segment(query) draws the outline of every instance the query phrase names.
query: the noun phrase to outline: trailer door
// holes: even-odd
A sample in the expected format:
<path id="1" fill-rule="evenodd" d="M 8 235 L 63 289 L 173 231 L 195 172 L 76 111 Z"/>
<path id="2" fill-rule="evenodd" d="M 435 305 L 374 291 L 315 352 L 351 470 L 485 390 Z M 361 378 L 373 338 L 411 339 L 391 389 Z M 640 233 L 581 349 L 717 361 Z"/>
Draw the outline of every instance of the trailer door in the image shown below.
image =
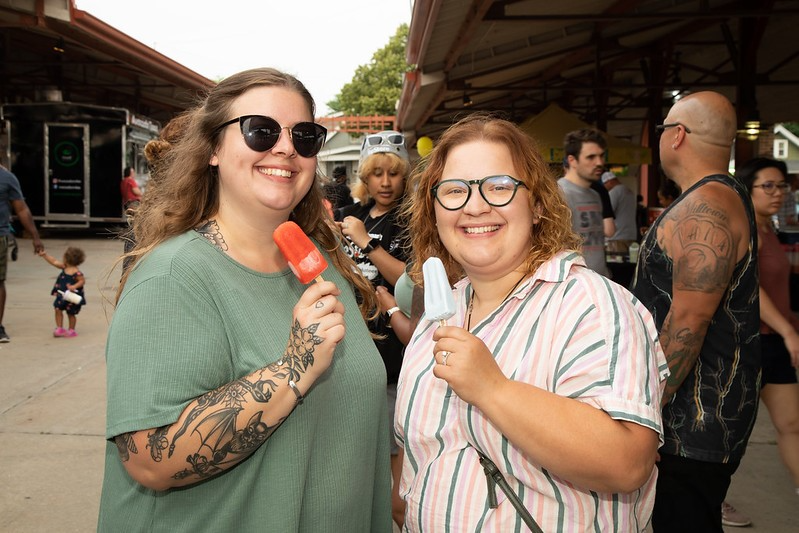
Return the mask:
<path id="1" fill-rule="evenodd" d="M 47 155 L 45 159 L 46 170 L 45 197 L 45 224 L 50 225 L 89 226 L 89 192 L 88 187 L 89 165 L 89 124 L 45 123 L 45 145 L 47 149 Z"/>

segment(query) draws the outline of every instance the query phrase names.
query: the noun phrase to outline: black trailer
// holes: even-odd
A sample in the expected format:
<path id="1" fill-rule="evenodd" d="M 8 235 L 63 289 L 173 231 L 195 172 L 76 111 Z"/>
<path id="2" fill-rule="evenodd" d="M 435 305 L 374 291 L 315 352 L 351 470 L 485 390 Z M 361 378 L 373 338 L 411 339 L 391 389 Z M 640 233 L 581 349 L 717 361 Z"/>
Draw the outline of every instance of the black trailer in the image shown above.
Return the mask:
<path id="1" fill-rule="evenodd" d="M 160 124 L 144 117 L 132 115 L 127 109 L 61 102 L 23 104 L 5 104 L 0 109 L 7 135 L 7 157 L 12 172 L 18 177 L 27 203 L 36 221 L 44 227 L 84 227 L 124 222 L 120 186 L 124 167 L 133 166 L 137 181 L 143 185 L 148 175 L 147 164 L 143 154 L 143 146 L 160 132 Z"/>

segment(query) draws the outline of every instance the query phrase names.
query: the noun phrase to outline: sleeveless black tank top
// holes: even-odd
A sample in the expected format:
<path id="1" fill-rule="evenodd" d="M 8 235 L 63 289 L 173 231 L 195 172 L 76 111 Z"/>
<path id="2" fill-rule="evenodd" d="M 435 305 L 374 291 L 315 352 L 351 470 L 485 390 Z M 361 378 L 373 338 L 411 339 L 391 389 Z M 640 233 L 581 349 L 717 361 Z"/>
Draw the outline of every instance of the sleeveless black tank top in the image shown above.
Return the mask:
<path id="1" fill-rule="evenodd" d="M 722 463 L 741 460 L 753 427 L 758 407 L 760 372 L 759 305 L 757 255 L 757 233 L 750 195 L 738 181 L 728 175 L 710 175 L 697 182 L 664 211 L 649 230 L 641 245 L 640 257 L 631 290 L 652 313 L 659 332 L 671 307 L 672 295 L 672 261 L 657 244 L 657 229 L 670 211 L 694 191 L 710 182 L 720 182 L 734 189 L 741 199 L 749 219 L 750 237 L 747 254 L 736 265 L 730 282 L 713 317 L 695 366 L 663 411 L 665 439 L 661 452 L 703 461 Z"/>

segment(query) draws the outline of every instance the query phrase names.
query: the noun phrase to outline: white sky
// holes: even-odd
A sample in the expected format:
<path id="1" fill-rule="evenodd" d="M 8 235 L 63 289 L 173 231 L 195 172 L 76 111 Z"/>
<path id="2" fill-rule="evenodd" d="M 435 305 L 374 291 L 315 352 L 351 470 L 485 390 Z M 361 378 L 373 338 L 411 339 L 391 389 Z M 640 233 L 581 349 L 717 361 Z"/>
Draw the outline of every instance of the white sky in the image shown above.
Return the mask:
<path id="1" fill-rule="evenodd" d="M 212 3 L 193 0 L 76 0 L 77 7 L 207 78 L 214 80 L 249 68 L 266 66 L 274 67 L 294 75 L 304 83 L 316 101 L 318 115 L 325 115 L 329 111 L 326 106 L 352 78 L 358 66 L 368 64 L 375 52 L 386 45 L 401 23 L 410 23 L 413 0 L 224 0 Z"/>

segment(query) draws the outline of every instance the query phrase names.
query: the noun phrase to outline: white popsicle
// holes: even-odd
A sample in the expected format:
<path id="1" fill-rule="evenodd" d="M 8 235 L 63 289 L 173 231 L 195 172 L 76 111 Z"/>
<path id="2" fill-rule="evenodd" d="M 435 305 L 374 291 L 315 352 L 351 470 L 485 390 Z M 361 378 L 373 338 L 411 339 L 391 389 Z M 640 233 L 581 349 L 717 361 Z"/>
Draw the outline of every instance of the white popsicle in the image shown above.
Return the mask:
<path id="1" fill-rule="evenodd" d="M 446 325 L 446 320 L 454 315 L 456 310 L 453 294 L 442 261 L 436 257 L 430 257 L 423 263 L 424 287 L 424 293 L 425 315 L 428 320 L 438 320 L 441 327 Z"/>

